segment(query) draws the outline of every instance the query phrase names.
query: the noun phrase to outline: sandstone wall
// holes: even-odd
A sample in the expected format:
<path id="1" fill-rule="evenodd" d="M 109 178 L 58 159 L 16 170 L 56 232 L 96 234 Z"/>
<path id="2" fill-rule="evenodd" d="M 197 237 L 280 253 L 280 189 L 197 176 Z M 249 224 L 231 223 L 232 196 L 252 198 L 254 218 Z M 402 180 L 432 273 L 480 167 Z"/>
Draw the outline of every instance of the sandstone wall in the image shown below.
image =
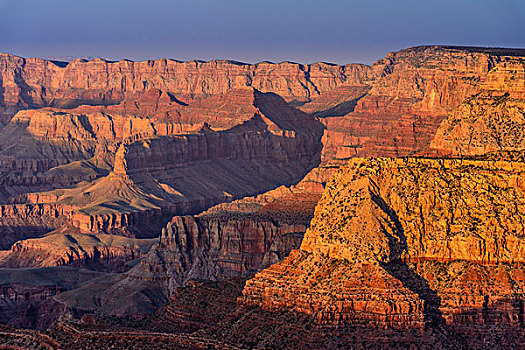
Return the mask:
<path id="1" fill-rule="evenodd" d="M 281 262 L 259 273 L 246 284 L 242 300 L 249 305 L 256 304 L 272 310 L 284 307 L 312 315 L 322 323 L 361 323 L 383 327 L 421 327 L 426 324 L 454 323 L 473 324 L 481 319 L 485 322 L 519 322 L 523 287 L 522 271 L 524 242 L 523 209 L 525 198 L 523 163 L 507 161 L 443 160 L 419 159 L 356 159 L 338 171 L 327 186 L 300 249 Z"/>
<path id="2" fill-rule="evenodd" d="M 17 204 L 13 205 L 0 205 L 0 230 L 1 234 L 0 245 L 1 249 L 8 249 L 17 241 L 22 239 L 35 237 L 53 230 L 66 223 L 68 215 L 76 208 L 71 206 L 51 204 Z"/>
<path id="3" fill-rule="evenodd" d="M 482 90 L 478 93 L 465 99 L 462 104 L 450 113 L 440 126 L 431 144 L 432 148 L 445 151 L 455 156 L 475 155 L 498 151 L 524 149 L 525 145 L 523 131 L 525 120 L 525 106 L 523 100 L 525 96 L 525 65 L 521 59 L 515 58 L 505 60 L 497 64 L 482 81 L 480 85 Z"/>

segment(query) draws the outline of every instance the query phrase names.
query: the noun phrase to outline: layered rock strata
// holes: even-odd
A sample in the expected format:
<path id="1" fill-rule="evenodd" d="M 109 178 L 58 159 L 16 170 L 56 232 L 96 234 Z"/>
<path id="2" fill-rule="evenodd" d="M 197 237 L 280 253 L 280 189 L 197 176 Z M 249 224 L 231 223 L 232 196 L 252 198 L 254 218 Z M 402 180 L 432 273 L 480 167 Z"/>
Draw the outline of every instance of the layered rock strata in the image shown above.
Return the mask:
<path id="1" fill-rule="evenodd" d="M 449 115 L 440 126 L 432 142 L 430 147 L 448 152 L 456 156 L 463 156 L 497 151 L 521 149 L 525 148 L 524 141 L 523 128 L 525 117 L 525 106 L 524 102 L 525 96 L 525 65 L 520 57 L 506 60 L 495 66 L 481 83 L 482 90 L 478 93 L 469 97 Z"/>
<path id="2" fill-rule="evenodd" d="M 65 172 L 90 181 L 63 189 L 13 196 L 7 199 L 75 207 L 67 217 L 68 223 L 86 232 L 104 232 L 131 236 L 150 237 L 157 236 L 168 215 L 195 213 L 218 203 L 266 191 L 282 185 L 296 182 L 319 161 L 322 125 L 305 113 L 291 107 L 278 95 L 260 92 L 251 88 L 244 88 L 188 106 L 180 105 L 182 113 L 179 121 L 154 118 L 150 119 L 94 112 L 95 107 L 87 106 L 66 112 L 49 109 L 19 112 L 2 134 L 12 129 L 24 133 L 24 139 L 35 147 L 34 162 L 49 158 L 66 163 L 78 158 L 84 159 L 49 169 L 53 164 L 43 164 L 42 169 L 33 167 L 10 171 L 9 176 L 14 176 L 20 172 L 35 179 L 34 184 Z M 61 151 L 64 143 L 75 143 L 91 150 L 62 158 L 54 156 L 48 152 L 57 152 L 63 156 L 69 153 Z M 24 158 L 29 149 L 17 149 L 5 148 L 5 152 L 15 154 L 14 158 Z M 20 188 L 15 181 L 6 188 L 5 194 L 17 194 Z M 109 159 L 112 149 L 116 153 Z M 84 109 L 87 114 L 79 114 Z"/>
<path id="3" fill-rule="evenodd" d="M 485 321 L 519 323 L 523 294 L 523 208 L 525 204 L 524 163 L 505 161 L 486 162 L 470 160 L 380 159 L 356 159 L 340 169 L 328 184 L 300 248 L 283 261 L 258 274 L 245 285 L 242 301 L 249 305 L 260 305 L 267 309 L 287 308 L 313 315 L 319 322 L 338 323 L 356 322 L 385 327 L 419 327 L 446 322 L 473 322 L 486 315 Z"/>
<path id="4" fill-rule="evenodd" d="M 489 127 L 473 126 L 475 134 L 483 134 L 471 141 L 483 145 L 484 134 L 491 133 L 489 145 L 483 149 L 462 150 L 461 155 L 478 154 L 484 151 L 519 148 L 519 136 L 510 136 L 520 125 L 519 99 L 522 94 L 523 81 L 521 59 L 525 54 L 524 50 L 433 46 L 422 46 L 391 53 L 371 66 L 371 72 L 368 79 L 353 87 L 342 86 L 322 94 L 299 108 L 320 117 L 326 128 L 323 137 L 322 163 L 307 181 L 313 185 L 326 183 L 335 170 L 353 157 L 380 156 L 405 156 L 417 154 L 450 155 L 456 147 L 465 148 L 469 143 L 466 137 L 473 133 L 469 126 L 476 117 L 470 118 L 459 125 L 454 120 L 465 114 L 465 103 L 479 95 L 490 94 L 496 99 L 508 92 L 510 99 L 509 112 L 499 112 L 496 122 L 481 122 Z M 449 136 L 451 126 L 458 130 Z M 493 101 L 489 100 L 483 108 L 487 109 Z M 491 124 L 500 124 L 495 129 Z M 491 110 L 487 110 L 487 115 L 491 115 Z M 504 147 L 496 146 L 503 142 Z"/>
<path id="5" fill-rule="evenodd" d="M 55 232 L 41 238 L 22 240 L 17 242 L 11 247 L 10 252 L 0 258 L 0 267 L 18 268 L 56 266 L 64 265 L 88 268 L 92 270 L 122 272 L 131 268 L 126 264 L 145 256 L 156 240 L 152 239 L 136 239 L 104 234 L 90 235 L 75 233 L 65 233 Z"/>
<path id="6" fill-rule="evenodd" d="M 72 223 L 84 231 L 150 236 L 159 234 L 168 214 L 194 213 L 222 201 L 201 216 L 176 216 L 168 225 L 149 255 L 125 275 L 106 275 L 54 298 L 61 308 L 134 316 L 153 312 L 172 297 L 166 309 L 175 325 L 192 329 L 218 326 L 200 332 L 243 347 L 273 347 L 272 338 L 290 339 L 305 348 L 345 346 L 354 342 L 364 347 L 409 344 L 419 348 L 454 347 L 481 344 L 467 339 L 484 339 L 482 343 L 519 347 L 523 320 L 522 231 L 523 155 L 512 151 L 522 148 L 523 50 L 446 47 L 417 47 L 393 53 L 371 66 L 269 64 L 247 65 L 228 62 L 133 62 L 77 61 L 67 64 L 3 57 L 0 104 L 6 123 L 18 109 L 51 107 L 19 112 L 0 134 L 0 202 L 24 204 L 21 214 L 40 206 L 71 206 L 72 211 L 41 223 L 30 215 L 18 218 L 12 235 L 3 244 Z M 279 260 L 298 246 L 312 207 L 328 180 L 340 165 L 357 156 L 397 156 L 428 152 L 462 157 L 502 149 L 510 152 L 483 156 L 483 160 L 358 160 L 342 170 L 328 186 L 302 247 L 246 284 L 241 307 L 227 316 L 216 311 L 211 319 L 199 312 L 192 321 L 183 298 L 202 306 L 197 293 L 174 287 L 190 285 L 189 289 L 198 289 L 192 278 L 219 280 L 231 276 L 246 276 Z M 95 256 L 97 250 L 68 243 L 59 247 L 47 245 L 45 240 L 25 240 L 1 256 L 33 257 L 37 263 L 84 264 Z M 109 334 L 94 329 L 81 331 L 65 324 L 53 336 L 79 343 Z M 139 253 L 133 248 L 116 249 L 104 241 L 103 256 L 121 262 Z M 173 336 L 121 332 L 117 337 L 126 344 L 150 336 L 166 345 Z M 285 100 L 319 119 L 325 126 L 320 164 L 320 128 L 312 119 L 286 105 Z M 27 307 L 17 323 L 46 314 L 44 306 L 39 311 Z M 26 219 L 46 229 L 35 233 L 22 226 Z M 51 287 L 31 292 L 49 300 Z M 238 87 L 247 85 L 283 96 L 284 100 L 275 95 Z M 462 334 L 457 338 L 446 332 L 456 329 Z M 389 328 L 378 333 L 374 328 Z"/>
<path id="7" fill-rule="evenodd" d="M 0 249 L 9 249 L 14 242 L 23 239 L 38 236 L 51 231 L 58 227 L 67 223 L 68 219 L 75 207 L 66 205 L 46 204 L 15 204 L 11 205 L 0 205 Z"/>
<path id="8" fill-rule="evenodd" d="M 157 264 L 153 261 L 162 254 L 167 266 L 158 266 L 170 281 L 170 291 L 175 287 L 187 285 L 188 281 L 197 279 L 214 280 L 249 275 L 284 258 L 295 247 L 299 247 L 303 233 L 306 229 L 305 223 L 276 223 L 270 215 L 249 215 L 221 215 L 194 217 L 190 216 L 176 217 L 162 230 L 158 247 L 150 252 L 150 257 L 154 260 L 145 260 L 140 264 L 153 266 Z M 135 270 L 129 271 L 127 275 L 132 277 L 142 268 L 138 266 Z M 156 272 L 152 271 L 151 278 L 155 278 Z M 143 267 L 142 271 L 151 270 Z"/>
<path id="9" fill-rule="evenodd" d="M 89 61 L 77 59 L 68 63 L 42 60 L 37 58 L 22 58 L 7 54 L 0 54 L 0 76 L 2 119 L 5 124 L 20 109 L 45 107 L 72 108 L 83 104 L 100 105 L 118 104 L 130 95 L 135 96 L 143 94 L 152 89 L 161 90 L 182 101 L 188 102 L 196 99 L 224 93 L 233 88 L 251 86 L 262 91 L 271 91 L 279 94 L 288 100 L 306 101 L 322 92 L 346 83 L 357 82 L 368 73 L 368 67 L 361 65 L 340 66 L 321 63 L 306 65 L 284 62 L 278 64 L 263 62 L 253 65 L 229 61 L 215 61 L 205 62 L 199 61 L 183 62 L 165 59 L 134 62 L 124 60 L 113 62 L 97 59 Z"/>
<path id="10" fill-rule="evenodd" d="M 175 216 L 162 231 L 159 240 L 138 264 L 118 277 L 102 282 L 94 282 L 60 295 L 57 299 L 70 307 L 116 315 L 139 315 L 152 313 L 167 301 L 171 294 L 181 287 L 186 286 L 193 280 L 222 280 L 232 277 L 248 276 L 283 259 L 291 250 L 299 247 L 307 224 L 308 217 L 299 220 L 291 216 L 286 223 L 281 215 L 274 216 L 275 212 L 270 210 L 252 214 L 217 213 L 199 216 Z M 96 295 L 95 299 L 83 297 L 88 294 Z"/>
<path id="11" fill-rule="evenodd" d="M 511 100 L 499 118 L 503 123 L 488 121 L 471 141 L 484 146 L 478 149 L 460 150 L 461 154 L 520 147 L 519 137 L 507 141 L 504 135 L 519 127 L 519 120 L 508 122 L 507 116 L 520 116 L 519 99 L 522 95 L 520 50 L 504 50 L 452 47 L 427 46 L 407 49 L 390 54 L 370 67 L 315 65 L 309 67 L 285 63 L 278 65 L 256 64 L 259 73 L 248 73 L 254 66 L 221 62 L 199 63 L 178 63 L 167 61 L 144 63 L 95 61 L 89 62 L 75 61 L 65 66 L 51 62 L 2 56 L 5 63 L 5 84 L 24 81 L 34 92 L 21 95 L 40 101 L 17 105 L 24 108 L 45 105 L 54 107 L 19 112 L 1 135 L 6 141 L 0 145 L 0 163 L 4 167 L 0 199 L 18 201 L 28 192 L 46 190 L 102 177 L 114 168 L 117 174 L 133 173 L 132 167 L 114 160 L 113 153 L 120 147 L 118 155 L 132 166 L 135 156 L 141 166 L 154 158 L 149 146 L 164 143 L 156 140 L 160 136 L 198 133 L 179 140 L 190 144 L 194 140 L 208 148 L 196 152 L 215 157 L 211 152 L 221 149 L 226 157 L 245 156 L 246 152 L 253 152 L 248 145 L 226 155 L 223 133 L 229 130 L 260 138 L 260 128 L 266 129 L 270 138 L 282 137 L 299 145 L 293 152 L 304 152 L 308 142 L 298 130 L 303 127 L 302 118 L 275 95 L 256 92 L 235 78 L 245 73 L 251 76 L 248 85 L 280 94 L 289 100 L 306 102 L 300 108 L 317 117 L 325 124 L 321 165 L 306 176 L 299 187 L 308 192 L 320 193 L 325 183 L 339 165 L 356 156 L 401 156 L 427 150 L 442 119 L 447 118 L 442 127 L 432 146 L 442 154 L 448 154 L 468 136 L 456 136 L 448 129 L 469 130 L 470 120 L 457 125 L 454 115 L 464 116 L 469 99 L 480 100 L 489 93 L 483 106 L 492 105 L 507 91 Z M 305 173 L 292 168 L 298 175 L 293 179 L 276 168 L 278 181 L 257 190 L 246 188 L 236 193 L 225 189 L 231 196 L 214 191 L 209 199 L 194 193 L 184 200 L 187 204 L 178 204 L 177 192 L 181 192 L 171 177 L 157 186 L 136 177 L 130 181 L 164 201 L 185 209 L 176 213 L 196 212 L 217 203 L 262 192 L 277 185 L 296 183 Z M 131 218 L 135 214 L 121 206 L 121 213 L 131 217 L 123 219 L 111 212 L 96 216 L 77 214 L 74 220 L 85 230 L 108 230 L 112 222 L 141 221 Z M 99 199 L 73 193 L 65 195 L 81 207 L 95 205 Z M 69 167 L 74 175 L 66 181 L 54 181 L 56 174 L 51 174 L 56 167 Z M 146 212 L 155 217 L 159 215 L 159 199 L 149 198 Z M 183 83 L 179 81 L 180 73 L 172 75 L 171 63 L 184 68 L 191 78 Z M 62 85 L 81 94 L 66 102 L 60 100 Z M 272 151 L 267 138 L 255 142 L 275 156 L 278 148 Z M 476 107 L 492 119 L 497 115 L 492 108 Z M 492 128 L 492 142 L 484 142 L 487 128 Z M 129 205 L 130 199 L 117 196 L 110 206 L 121 201 Z M 120 189 L 129 187 L 128 179 L 118 179 Z M 158 176 L 167 177 L 162 167 L 154 166 Z M 126 78 L 128 74 L 140 77 L 145 84 Z M 10 88 L 6 92 L 14 96 L 24 89 Z M 208 167 L 199 167 L 192 171 L 215 172 Z M 171 156 L 162 154 L 157 161 L 167 161 Z M 69 85 L 57 84 L 65 78 L 71 78 Z M 211 146 L 211 139 L 219 139 L 219 147 Z M 82 186 L 81 192 L 91 192 L 91 186 Z M 187 155 L 176 158 L 184 162 L 192 158 Z M 188 85 L 191 79 L 207 84 Z M 81 100 L 99 106 L 79 105 Z M 174 77 L 161 79 L 156 74 Z M 268 167 L 268 163 L 261 163 L 258 168 Z M 109 177 L 100 183 L 110 183 Z M 268 83 L 270 78 L 280 82 Z"/>

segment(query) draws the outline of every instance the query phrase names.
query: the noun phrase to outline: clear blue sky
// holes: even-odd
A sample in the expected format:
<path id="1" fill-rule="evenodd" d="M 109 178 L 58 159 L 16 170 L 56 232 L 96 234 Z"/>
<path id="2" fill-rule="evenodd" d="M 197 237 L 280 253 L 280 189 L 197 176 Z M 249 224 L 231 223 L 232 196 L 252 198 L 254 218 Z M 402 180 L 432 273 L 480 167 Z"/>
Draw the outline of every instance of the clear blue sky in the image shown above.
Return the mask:
<path id="1" fill-rule="evenodd" d="M 248 62 L 289 60 L 304 63 L 323 61 L 339 63 L 361 62 L 369 64 L 382 57 L 388 52 L 416 45 L 432 44 L 515 47 L 525 47 L 525 0 L 366 0 L 354 1 L 268 0 L 264 1 L 246 0 L 83 0 L 0 0 L 0 52 L 7 52 L 27 57 L 84 56 L 102 57 L 111 59 L 126 58 L 137 60 L 164 57 L 184 60 L 224 58 Z"/>

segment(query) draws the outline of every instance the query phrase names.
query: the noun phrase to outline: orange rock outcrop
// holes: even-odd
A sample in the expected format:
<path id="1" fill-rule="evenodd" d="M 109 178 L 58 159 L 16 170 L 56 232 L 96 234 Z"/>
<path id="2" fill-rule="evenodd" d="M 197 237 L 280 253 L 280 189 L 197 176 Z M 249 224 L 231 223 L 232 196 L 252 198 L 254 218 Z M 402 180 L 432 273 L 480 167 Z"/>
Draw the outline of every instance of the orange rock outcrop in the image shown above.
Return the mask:
<path id="1" fill-rule="evenodd" d="M 395 347 L 400 342 L 433 349 L 434 345 L 480 344 L 476 339 L 492 339 L 481 344 L 522 344 L 523 306 L 524 164 L 523 148 L 524 50 L 426 46 L 393 52 L 371 66 L 288 63 L 250 65 L 226 61 L 201 62 L 76 60 L 64 63 L 0 55 L 0 117 L 6 126 L 0 131 L 0 246 L 13 249 L 0 253 L 0 264 L 26 266 L 62 264 L 94 268 L 86 262 L 103 260 L 120 268 L 136 256 L 144 258 L 124 275 L 108 275 L 54 297 L 53 303 L 34 311 L 32 299 L 49 299 L 60 291 L 52 285 L 6 288 L 2 294 L 7 304 L 23 309 L 16 322 L 31 326 L 52 307 L 130 315 L 150 313 L 173 297 L 166 309 L 176 321 L 191 325 L 215 324 L 206 333 L 245 347 L 269 345 L 274 334 L 299 341 L 303 347 L 325 347 L 359 341 Z M 194 285 L 191 278 L 219 280 L 232 276 L 244 276 L 274 264 L 247 282 L 238 309 L 224 319 L 191 320 L 183 303 L 173 299 L 188 293 L 192 308 L 203 297 L 176 287 Z M 407 156 L 420 154 L 455 157 L 451 159 L 357 159 L 337 172 L 339 166 L 358 156 Z M 142 237 L 162 236 L 146 256 L 137 239 L 124 237 L 94 240 L 103 233 Z M 54 336 L 82 342 L 82 333 L 64 323 Z M 313 207 L 324 189 L 324 193 L 301 247 L 277 264 L 292 249 L 297 248 Z M 75 236 L 64 232 L 37 239 L 28 239 L 68 225 L 76 226 Z M 144 335 L 122 332 L 120 340 L 131 341 Z M 181 216 L 215 206 L 200 216 Z M 19 302 L 27 291 L 31 303 Z M 456 329 L 463 335 L 446 339 Z M 156 334 L 164 341 L 173 336 Z M 296 326 L 294 320 L 309 320 Z"/>
<path id="2" fill-rule="evenodd" d="M 523 66 L 519 63 L 524 51 L 514 50 L 427 46 L 407 49 L 390 54 L 370 67 L 359 65 L 338 66 L 325 64 L 301 65 L 289 63 L 248 65 L 225 61 L 201 62 L 179 62 L 167 60 L 140 62 L 73 61 L 68 64 L 1 55 L 4 116 L 23 108 L 0 133 L 0 163 L 3 173 L 0 198 L 4 203 L 23 202 L 25 194 L 69 187 L 86 180 L 92 183 L 68 194 L 61 190 L 54 195 L 80 207 L 92 206 L 101 198 L 85 196 L 108 186 L 112 180 L 106 177 L 98 184 L 92 180 L 105 176 L 111 170 L 120 175 L 136 174 L 135 179 L 124 178 L 117 181 L 126 194 L 109 201 L 126 203 L 122 210 L 95 217 L 91 209 L 77 213 L 74 220 L 90 231 L 111 226 L 110 222 L 141 221 L 131 218 L 137 209 L 149 211 L 172 206 L 175 213 L 192 213 L 218 203 L 258 193 L 284 184 L 288 185 L 303 179 L 294 192 L 320 193 L 331 174 L 350 158 L 357 156 L 400 156 L 423 152 L 431 146 L 440 154 L 461 153 L 480 153 L 496 149 L 512 149 L 521 147 L 519 133 L 511 139 L 507 135 L 520 127 Z M 201 195 L 197 189 L 190 194 L 184 194 L 179 180 L 174 179 L 162 165 L 175 159 L 191 165 L 186 174 L 217 171 L 203 164 L 205 157 L 218 157 L 247 157 L 268 176 L 271 172 L 276 180 L 260 188 L 244 187 L 240 189 L 224 188 Z M 304 171 L 318 164 L 307 164 L 303 161 L 317 152 L 317 137 L 305 115 L 293 110 L 277 94 L 315 117 L 325 125 L 321 163 L 304 177 Z M 288 173 L 259 162 L 262 152 L 291 165 Z M 146 191 L 156 196 L 137 206 L 131 202 L 129 187 L 140 193 Z M 138 174 L 153 170 L 158 184 L 146 180 Z M 293 154 L 299 155 L 301 166 L 293 166 L 288 161 Z M 469 127 L 482 113 L 486 117 L 475 129 Z M 163 151 L 176 148 L 180 154 L 175 157 Z M 236 173 L 239 162 L 224 165 Z M 470 114 L 471 118 L 458 124 L 458 120 Z M 195 154 L 199 157 L 200 166 L 195 166 Z M 471 149 L 464 150 L 468 137 Z M 504 107 L 492 107 L 498 100 Z M 204 184 L 196 180 L 195 186 L 200 188 Z M 192 135 L 162 138 L 187 133 Z M 123 210 L 130 204 L 135 210 Z M 236 135 L 226 137 L 226 130 Z M 123 220 L 118 214 L 131 216 Z"/>
<path id="3" fill-rule="evenodd" d="M 494 67 L 480 83 L 480 91 L 464 100 L 465 101 L 450 113 L 440 126 L 431 144 L 432 148 L 445 151 L 456 156 L 475 155 L 496 151 L 525 149 L 523 130 L 525 119 L 525 65 L 521 58 L 508 58 Z"/>
<path id="4" fill-rule="evenodd" d="M 426 324 L 477 322 L 485 313 L 487 322 L 517 322 L 522 311 L 516 301 L 523 298 L 524 229 L 525 181 L 523 177 L 524 163 L 507 161 L 439 160 L 407 158 L 397 159 L 355 159 L 337 172 L 328 184 L 300 248 L 283 261 L 259 273 L 247 282 L 242 300 L 249 305 L 254 304 L 270 309 L 287 308 L 313 315 L 321 322 L 336 323 L 355 322 L 390 327 L 421 327 Z"/>

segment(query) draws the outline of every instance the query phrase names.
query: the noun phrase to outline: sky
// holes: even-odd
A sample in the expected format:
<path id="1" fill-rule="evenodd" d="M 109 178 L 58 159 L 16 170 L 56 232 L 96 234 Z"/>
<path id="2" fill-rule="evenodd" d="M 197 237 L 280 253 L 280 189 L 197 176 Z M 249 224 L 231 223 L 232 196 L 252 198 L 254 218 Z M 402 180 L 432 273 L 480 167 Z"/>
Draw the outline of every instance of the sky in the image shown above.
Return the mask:
<path id="1" fill-rule="evenodd" d="M 27 57 L 98 57 L 109 59 L 125 58 L 135 60 L 170 58 L 182 60 L 203 59 L 228 59 L 251 63 L 267 60 L 275 62 L 288 61 L 311 63 L 321 61 L 343 64 L 356 62 L 370 64 L 390 52 L 413 46 L 430 44 L 511 47 L 525 47 L 525 0 L 362 0 L 358 1 L 326 0 L 322 1 L 300 0 L 145 0 L 0 0 L 0 51 Z"/>

